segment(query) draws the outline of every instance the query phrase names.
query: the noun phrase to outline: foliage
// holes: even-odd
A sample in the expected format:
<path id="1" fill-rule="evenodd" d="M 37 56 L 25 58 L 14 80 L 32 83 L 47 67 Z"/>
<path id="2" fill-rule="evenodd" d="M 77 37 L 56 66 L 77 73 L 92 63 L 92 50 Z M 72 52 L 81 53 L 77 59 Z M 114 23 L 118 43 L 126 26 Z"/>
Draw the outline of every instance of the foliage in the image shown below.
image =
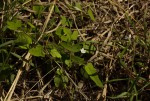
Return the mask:
<path id="1" fill-rule="evenodd" d="M 47 1 L 43 2 L 43 0 L 12 0 L 7 2 L 3 0 L 0 4 L 0 60 L 0 95 L 4 95 L 0 98 L 6 100 L 9 95 L 13 99 L 20 97 L 19 101 L 27 98 L 31 96 L 43 96 L 43 98 L 37 98 L 37 100 L 46 100 L 44 95 L 51 94 L 53 100 L 57 100 L 53 98 L 61 98 L 58 100 L 66 100 L 66 95 L 68 101 L 77 100 L 100 100 L 102 96 L 103 99 L 112 101 L 115 100 L 147 101 L 149 98 L 149 88 L 150 84 L 149 82 L 150 50 L 150 34 L 149 15 L 150 11 L 148 8 L 148 1 L 136 1 L 134 0 L 130 2 L 125 0 L 109 0 L 103 1 L 93 0 L 89 1 L 67 0 L 64 1 L 60 0 Z M 15 92 L 10 88 L 15 87 Z M 19 96 L 21 91 L 23 95 Z M 11 96 L 10 92 L 12 92 L 13 96 Z"/>

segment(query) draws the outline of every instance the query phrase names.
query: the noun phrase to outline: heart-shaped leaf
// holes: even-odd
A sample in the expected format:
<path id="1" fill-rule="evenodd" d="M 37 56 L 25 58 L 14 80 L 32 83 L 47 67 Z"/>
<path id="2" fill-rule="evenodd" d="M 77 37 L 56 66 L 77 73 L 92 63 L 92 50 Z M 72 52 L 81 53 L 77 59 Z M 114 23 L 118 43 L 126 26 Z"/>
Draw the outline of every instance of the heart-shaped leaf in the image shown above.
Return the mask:
<path id="1" fill-rule="evenodd" d="M 78 31 L 74 31 L 72 35 L 71 36 L 72 41 L 73 40 L 77 40 L 78 36 Z"/>
<path id="2" fill-rule="evenodd" d="M 50 54 L 54 57 L 61 58 L 61 54 L 55 49 L 52 49 L 50 52 Z"/>
<path id="3" fill-rule="evenodd" d="M 19 33 L 15 36 L 17 36 L 17 39 L 15 41 L 16 44 L 23 46 L 24 45 L 31 44 L 32 42 L 32 40 L 29 36 L 29 35 L 23 33 Z"/>
<path id="4" fill-rule="evenodd" d="M 40 57 L 38 56 L 44 57 L 45 56 L 43 46 L 39 45 L 37 45 L 37 46 L 30 49 L 29 52 L 34 56 Z"/>
<path id="5" fill-rule="evenodd" d="M 16 30 L 22 26 L 22 22 L 19 20 L 15 20 L 11 21 L 7 21 L 7 27 L 11 30 Z"/>

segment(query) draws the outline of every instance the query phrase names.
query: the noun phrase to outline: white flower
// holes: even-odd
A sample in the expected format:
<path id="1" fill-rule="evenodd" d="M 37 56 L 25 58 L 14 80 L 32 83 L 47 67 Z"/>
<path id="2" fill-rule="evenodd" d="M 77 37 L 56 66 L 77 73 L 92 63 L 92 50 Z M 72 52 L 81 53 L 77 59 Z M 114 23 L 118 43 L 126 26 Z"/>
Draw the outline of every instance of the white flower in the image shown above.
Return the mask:
<path id="1" fill-rule="evenodd" d="M 86 51 L 83 47 L 81 50 L 80 48 L 81 53 L 86 53 Z"/>

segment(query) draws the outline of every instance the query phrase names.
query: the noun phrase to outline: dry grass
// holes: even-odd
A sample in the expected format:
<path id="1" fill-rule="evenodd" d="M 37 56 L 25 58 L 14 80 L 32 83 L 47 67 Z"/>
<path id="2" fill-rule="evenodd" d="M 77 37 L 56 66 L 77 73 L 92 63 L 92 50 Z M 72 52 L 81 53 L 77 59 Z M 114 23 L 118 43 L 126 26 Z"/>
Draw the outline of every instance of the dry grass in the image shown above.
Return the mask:
<path id="1" fill-rule="evenodd" d="M 8 38 L 14 38 L 13 34 L 10 34 L 9 31 L 3 31 L 6 24 L 7 20 L 11 20 L 14 16 L 18 15 L 16 19 L 21 19 L 25 23 L 34 16 L 32 8 L 33 5 L 42 5 L 49 7 L 43 11 L 40 18 L 36 17 L 32 19 L 33 24 L 37 27 L 36 31 L 31 32 L 30 34 L 36 34 L 41 32 L 41 36 L 39 33 L 35 39 L 35 44 L 39 42 L 46 46 L 46 43 L 52 41 L 47 39 L 49 38 L 53 40 L 57 43 L 57 38 L 53 34 L 59 26 L 63 26 L 60 22 L 60 15 L 52 11 L 54 6 L 50 7 L 48 6 L 53 3 L 59 7 L 64 17 L 65 16 L 73 22 L 72 30 L 78 30 L 79 34 L 79 38 L 77 42 L 88 41 L 93 41 L 96 43 L 93 43 L 96 49 L 95 53 L 82 55 L 88 62 L 92 62 L 97 70 L 100 78 L 104 84 L 103 90 L 95 86 L 94 83 L 87 79 L 83 78 L 79 72 L 81 67 L 70 69 L 65 71 L 65 75 L 69 78 L 69 82 L 65 89 L 61 88 L 57 89 L 54 85 L 53 80 L 56 69 L 59 67 L 59 63 L 55 62 L 48 56 L 44 58 L 39 58 L 33 57 L 24 58 L 27 60 L 31 59 L 34 64 L 34 66 L 23 60 L 10 60 L 8 63 L 15 65 L 16 71 L 21 70 L 23 74 L 16 77 L 11 86 L 15 88 L 11 89 L 10 87 L 4 79 L 1 83 L 0 90 L 1 101 L 72 101 L 76 100 L 81 101 L 87 100 L 88 101 L 125 101 L 129 100 L 134 101 L 149 101 L 150 87 L 150 19 L 150 0 L 86 0 L 82 1 L 78 0 L 65 0 L 65 2 L 61 0 L 60 1 L 56 0 L 48 2 L 47 0 L 37 0 L 37 2 L 29 0 L 28 2 L 20 3 L 16 0 L 9 1 L 9 2 L 3 1 L 4 5 L 0 9 L 4 9 L 0 13 L 1 31 L 1 35 L 5 40 Z M 72 9 L 67 5 L 76 2 L 80 2 L 82 7 L 82 13 Z M 92 21 L 86 13 L 89 7 L 93 12 L 95 17 L 95 21 Z M 52 27 L 48 22 L 53 20 L 52 18 L 55 18 L 55 22 Z M 28 52 L 23 50 L 17 54 L 21 55 Z M 29 67 L 27 66 L 31 67 L 26 73 L 24 67 Z M 20 61 L 23 61 L 21 68 L 20 66 Z M 18 52 L 17 49 L 12 50 Z M 42 38 L 47 36 L 48 38 Z M 6 6 L 8 7 L 6 10 Z M 76 67 L 76 65 L 72 66 Z"/>

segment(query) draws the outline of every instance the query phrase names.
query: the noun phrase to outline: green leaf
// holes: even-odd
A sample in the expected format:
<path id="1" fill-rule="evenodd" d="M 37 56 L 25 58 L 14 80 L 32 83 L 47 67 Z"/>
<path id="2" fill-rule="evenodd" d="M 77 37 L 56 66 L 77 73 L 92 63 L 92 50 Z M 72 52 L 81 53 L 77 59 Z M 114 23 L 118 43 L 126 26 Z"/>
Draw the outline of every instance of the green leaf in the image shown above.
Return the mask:
<path id="1" fill-rule="evenodd" d="M 8 41 L 4 43 L 0 44 L 0 48 L 6 46 L 10 44 L 14 44 L 14 40 L 9 40 L 11 41 Z"/>
<path id="2" fill-rule="evenodd" d="M 73 21 L 68 19 L 67 20 L 66 24 L 67 22 L 66 26 L 71 28 L 73 24 Z"/>
<path id="3" fill-rule="evenodd" d="M 62 35 L 61 38 L 62 41 L 66 41 L 66 42 L 71 40 L 68 40 L 68 36 L 66 36 Z"/>
<path id="4" fill-rule="evenodd" d="M 62 25 L 66 25 L 66 17 L 65 16 L 61 16 L 61 21 Z"/>
<path id="5" fill-rule="evenodd" d="M 12 67 L 11 65 L 7 64 L 0 63 L 0 73 L 2 70 L 6 70 Z"/>
<path id="6" fill-rule="evenodd" d="M 89 78 L 89 76 L 86 71 L 82 68 L 81 67 L 80 71 L 83 77 L 87 79 Z"/>
<path id="7" fill-rule="evenodd" d="M 70 29 L 65 27 L 64 29 L 63 27 L 64 36 L 62 37 L 65 37 L 67 41 L 70 41 L 71 39 L 71 35 L 72 33 Z M 64 39 L 64 41 L 65 41 L 65 40 Z"/>
<path id="8" fill-rule="evenodd" d="M 22 56 L 19 55 L 15 53 L 11 52 L 10 52 L 12 55 L 16 57 L 20 60 L 22 59 Z"/>
<path id="9" fill-rule="evenodd" d="M 128 67 L 127 66 L 127 65 L 124 61 L 123 62 L 121 58 L 120 61 L 120 65 L 124 68 Z"/>
<path id="10" fill-rule="evenodd" d="M 25 50 L 30 48 L 29 44 L 25 45 L 19 46 L 19 48 L 24 49 L 25 49 Z"/>
<path id="11" fill-rule="evenodd" d="M 34 47 L 29 50 L 30 53 L 34 56 L 40 57 L 38 56 L 44 57 L 45 56 L 43 46 L 39 45 L 38 45 Z"/>
<path id="12" fill-rule="evenodd" d="M 16 44 L 24 46 L 23 45 L 31 44 L 32 42 L 32 40 L 29 36 L 29 35 L 23 33 L 19 33 L 15 36 L 17 36 L 17 39 L 15 41 Z"/>
<path id="13" fill-rule="evenodd" d="M 35 5 L 34 7 L 33 5 L 33 10 L 36 11 L 35 14 L 36 16 L 37 14 L 39 19 L 42 15 L 43 10 L 44 12 L 44 6 L 40 5 Z"/>
<path id="14" fill-rule="evenodd" d="M 88 12 L 89 17 L 90 15 L 91 20 L 95 21 L 95 18 L 91 9 L 89 7 Z"/>
<path id="15" fill-rule="evenodd" d="M 65 64 L 69 67 L 73 66 L 72 65 L 72 64 L 71 60 L 65 60 Z"/>
<path id="16" fill-rule="evenodd" d="M 66 49 L 72 52 L 79 52 L 82 47 L 80 46 L 82 45 L 77 44 L 71 45 L 71 43 L 62 42 L 61 44 L 60 42 L 61 46 L 62 46 Z"/>
<path id="17" fill-rule="evenodd" d="M 60 11 L 57 5 L 54 6 L 54 11 L 59 14 L 60 14 Z"/>
<path id="18" fill-rule="evenodd" d="M 97 72 L 95 68 L 93 67 L 92 63 L 87 63 L 89 64 L 85 65 L 85 69 L 89 76 L 90 75 L 91 76 L 96 74 Z"/>
<path id="19" fill-rule="evenodd" d="M 67 85 L 68 82 L 69 81 L 67 76 L 63 75 L 61 75 L 62 80 L 62 84 L 65 89 L 67 87 L 66 83 Z"/>
<path id="20" fill-rule="evenodd" d="M 16 30 L 22 26 L 22 22 L 19 20 L 14 20 L 12 21 L 7 21 L 7 28 L 9 28 L 11 30 Z"/>
<path id="21" fill-rule="evenodd" d="M 56 74 L 61 75 L 63 74 L 63 70 L 58 68 L 56 72 Z"/>
<path id="22" fill-rule="evenodd" d="M 69 18 L 64 17 L 66 16 L 61 16 L 61 22 L 63 26 L 73 27 L 72 26 L 72 22 L 73 21 L 69 20 Z"/>
<path id="23" fill-rule="evenodd" d="M 71 36 L 72 41 L 73 40 L 77 40 L 78 36 L 78 31 L 74 31 L 72 35 Z"/>
<path id="24" fill-rule="evenodd" d="M 70 57 L 72 61 L 80 65 L 83 65 L 85 63 L 84 59 L 77 56 L 71 55 Z"/>
<path id="25" fill-rule="evenodd" d="M 88 42 L 84 42 L 83 45 L 83 47 L 86 51 L 88 53 L 93 53 L 97 50 L 96 49 L 94 45 L 94 43 L 90 42 L 86 41 Z"/>
<path id="26" fill-rule="evenodd" d="M 59 77 L 61 76 L 56 75 L 54 78 L 54 83 L 56 87 L 59 87 L 61 85 L 62 81 L 63 80 Z"/>
<path id="27" fill-rule="evenodd" d="M 61 87 L 61 86 L 66 88 L 66 83 L 68 83 L 68 77 L 64 75 L 55 75 L 54 79 L 54 83 L 56 87 Z"/>
<path id="28" fill-rule="evenodd" d="M 61 54 L 55 49 L 52 49 L 50 53 L 53 57 L 60 58 L 61 58 Z"/>
<path id="29" fill-rule="evenodd" d="M 30 27 L 34 29 L 35 28 L 36 28 L 32 23 L 28 22 L 27 23 Z"/>
<path id="30" fill-rule="evenodd" d="M 87 73 L 90 77 L 95 83 L 95 84 L 101 88 L 103 87 L 103 85 L 97 74 L 97 72 L 95 68 L 93 67 L 92 63 L 88 63 L 87 66 L 86 64 L 84 68 Z"/>
<path id="31" fill-rule="evenodd" d="M 62 33 L 63 31 L 61 27 L 58 27 L 55 33 L 57 35 L 60 37 L 62 36 Z"/>
<path id="32" fill-rule="evenodd" d="M 80 3 L 78 1 L 77 3 L 76 1 L 75 6 L 74 8 L 79 11 L 82 11 L 82 8 Z"/>
<path id="33" fill-rule="evenodd" d="M 128 92 L 124 92 L 120 94 L 116 97 L 118 98 L 121 98 L 127 96 L 128 94 Z"/>
<path id="34" fill-rule="evenodd" d="M 69 29 L 65 27 L 66 28 L 61 29 L 63 28 L 59 28 L 56 30 L 56 34 L 60 37 L 62 41 L 71 41 L 71 37 L 72 31 Z"/>
<path id="35" fill-rule="evenodd" d="M 64 33 L 67 35 L 71 36 L 72 33 L 70 29 L 65 27 L 66 28 L 63 28 Z"/>
<path id="36" fill-rule="evenodd" d="M 122 93 L 116 96 L 112 97 L 109 98 L 116 99 L 121 98 L 125 98 L 129 96 L 129 93 L 127 92 L 122 92 Z"/>
<path id="37" fill-rule="evenodd" d="M 36 11 L 36 14 L 41 14 L 44 9 L 44 6 L 38 6 L 40 5 L 36 6 L 33 6 L 33 10 Z"/>
<path id="38" fill-rule="evenodd" d="M 66 87 L 66 83 L 68 83 L 69 79 L 68 81 L 68 77 L 63 74 L 63 70 L 58 68 L 56 72 L 56 74 L 54 78 L 54 82 L 56 87 L 61 87 L 59 86 Z"/>
<path id="39" fill-rule="evenodd" d="M 69 81 L 67 76 L 63 75 L 61 75 L 61 76 L 63 83 L 68 83 L 68 81 Z"/>

